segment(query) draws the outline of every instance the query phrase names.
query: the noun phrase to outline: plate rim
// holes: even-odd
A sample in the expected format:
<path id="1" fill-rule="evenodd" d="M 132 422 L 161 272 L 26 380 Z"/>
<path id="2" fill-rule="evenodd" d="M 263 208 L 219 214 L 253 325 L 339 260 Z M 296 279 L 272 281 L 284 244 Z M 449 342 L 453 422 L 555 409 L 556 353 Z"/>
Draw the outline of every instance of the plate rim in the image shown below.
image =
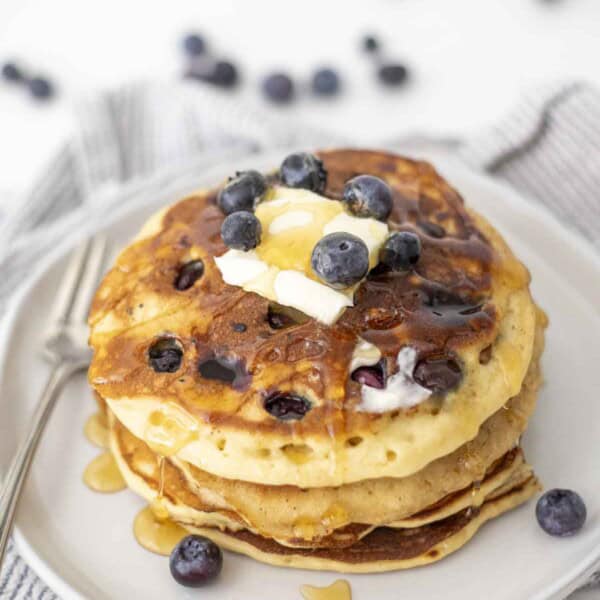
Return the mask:
<path id="1" fill-rule="evenodd" d="M 508 183 L 472 169 L 455 158 L 447 156 L 434 156 L 430 161 L 452 185 L 454 179 L 470 179 L 478 186 L 503 197 L 511 207 L 531 218 L 542 227 L 550 229 L 567 242 L 574 254 L 582 254 L 592 268 L 600 273 L 600 257 L 591 242 L 578 233 L 576 229 L 562 222 L 543 205 L 532 200 Z M 84 237 L 109 227 L 111 223 L 157 204 L 151 201 L 144 204 L 134 203 L 118 211 L 98 227 L 68 236 L 41 260 L 28 281 L 7 304 L 3 327 L 0 333 L 0 385 L 5 380 L 8 342 L 13 337 L 23 301 L 53 265 L 66 255 Z M 50 589 L 62 598 L 85 599 L 65 578 L 59 575 L 38 553 L 15 522 L 13 537 L 15 549 L 26 564 Z M 559 576 L 534 595 L 530 600 L 548 600 L 559 597 L 576 589 L 586 576 L 591 574 L 600 561 L 600 543 L 586 559 Z M 115 198 L 124 197 L 131 193 L 143 193 L 160 183 L 178 188 L 182 187 L 178 180 L 183 177 L 182 173 L 194 173 L 192 168 L 185 171 L 179 169 L 168 171 L 141 181 L 131 182 L 108 193 Z M 236 157 L 238 168 L 240 163 L 276 164 L 281 156 L 281 150 Z M 215 174 L 226 170 L 234 157 L 230 157 L 209 167 L 198 171 L 196 177 L 197 181 L 217 181 Z M 593 305 L 585 298 L 587 304 Z"/>

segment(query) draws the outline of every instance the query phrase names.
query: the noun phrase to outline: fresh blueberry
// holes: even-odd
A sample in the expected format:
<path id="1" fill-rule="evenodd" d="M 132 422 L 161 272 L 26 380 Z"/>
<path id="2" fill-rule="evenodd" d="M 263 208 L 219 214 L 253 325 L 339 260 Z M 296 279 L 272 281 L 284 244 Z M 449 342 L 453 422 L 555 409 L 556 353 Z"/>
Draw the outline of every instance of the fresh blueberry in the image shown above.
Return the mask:
<path id="1" fill-rule="evenodd" d="M 326 235 L 318 242 L 313 250 L 311 258 L 311 264 L 314 271 L 320 278 L 331 286 L 337 288 L 346 288 L 359 282 L 367 273 L 369 266 L 369 252 L 365 243 L 359 237 L 343 232 L 337 232 Z"/>
<path id="2" fill-rule="evenodd" d="M 285 158 L 280 168 L 280 178 L 283 184 L 289 187 L 307 189 L 318 193 L 324 190 L 327 178 L 327 173 L 323 166 L 322 160 L 317 159 L 314 155 L 307 153 L 294 153 Z"/>
<path id="3" fill-rule="evenodd" d="M 261 224 L 257 217 L 252 213 L 247 211 L 239 211 L 233 213 L 226 217 L 222 224 L 221 231 L 221 235 L 224 242 L 229 248 L 245 251 L 248 251 L 257 247 L 261 240 L 262 228 Z"/>
<path id="4" fill-rule="evenodd" d="M 153 343 L 148 352 L 149 362 L 153 369 L 157 372 L 166 372 L 171 373 L 175 372 L 180 368 L 183 356 L 183 352 L 179 344 L 174 338 L 167 337 L 160 339 Z"/>
<path id="5" fill-rule="evenodd" d="M 202 360 L 198 366 L 198 370 L 201 376 L 205 379 L 219 381 L 231 385 L 235 388 L 243 387 L 248 382 L 248 374 L 242 362 L 232 357 L 224 356 L 209 355 Z"/>
<path id="6" fill-rule="evenodd" d="M 421 251 L 421 244 L 418 236 L 411 232 L 404 231 L 402 232 L 395 232 L 390 235 L 382 247 L 379 254 L 379 260 L 381 264 L 393 271 L 407 271 L 416 264 L 419 259 Z"/>
<path id="7" fill-rule="evenodd" d="M 381 65 L 378 70 L 378 76 L 381 82 L 389 86 L 398 86 L 402 84 L 407 80 L 408 74 L 408 69 L 403 64 L 397 63 L 387 63 Z"/>
<path id="8" fill-rule="evenodd" d="M 294 84 L 291 78 L 284 73 L 278 73 L 272 73 L 265 78 L 262 85 L 264 93 L 269 100 L 281 104 L 289 102 L 294 98 Z"/>
<path id="9" fill-rule="evenodd" d="M 44 100 L 48 99 L 52 97 L 54 93 L 53 87 L 49 80 L 42 77 L 34 77 L 27 82 L 31 95 L 35 98 L 40 100 Z"/>
<path id="10" fill-rule="evenodd" d="M 305 398 L 296 394 L 290 393 L 276 393 L 271 395 L 265 400 L 264 405 L 265 410 L 271 415 L 276 418 L 283 421 L 292 420 L 301 420 L 311 408 L 311 403 Z"/>
<path id="11" fill-rule="evenodd" d="M 252 170 L 240 172 L 225 185 L 218 195 L 217 202 L 222 211 L 227 215 L 239 211 L 253 211 L 257 203 L 261 200 L 267 189 L 267 183 L 265 178 L 258 171 Z"/>
<path id="12" fill-rule="evenodd" d="M 392 191 L 389 185 L 378 177 L 367 175 L 360 175 L 347 182 L 344 188 L 343 195 L 343 202 L 348 212 L 358 217 L 369 217 L 377 219 L 381 221 L 386 221 L 392 209 L 393 201 Z"/>
<path id="13" fill-rule="evenodd" d="M 203 37 L 195 33 L 191 33 L 184 37 L 182 45 L 185 53 L 192 57 L 200 55 L 206 53 L 206 45 Z"/>
<path id="14" fill-rule="evenodd" d="M 192 287 L 196 280 L 197 280 L 204 274 L 204 264 L 202 260 L 198 259 L 189 262 L 183 265 L 179 271 L 174 283 L 174 287 L 179 291 L 184 291 Z"/>
<path id="15" fill-rule="evenodd" d="M 362 40 L 362 47 L 365 52 L 370 53 L 375 53 L 380 49 L 380 44 L 377 38 L 373 35 L 365 35 Z"/>
<path id="16" fill-rule="evenodd" d="M 4 64 L 2 68 L 2 77 L 6 80 L 12 82 L 20 82 L 25 78 L 20 68 L 14 63 L 9 63 Z"/>
<path id="17" fill-rule="evenodd" d="M 445 393 L 457 387 L 462 379 L 462 372 L 460 367 L 454 359 L 447 357 L 441 357 L 434 356 L 427 357 L 419 361 L 414 370 L 413 375 L 414 380 L 420 385 L 430 390 L 434 393 L 441 394 Z"/>
<path id="18" fill-rule="evenodd" d="M 202 59 L 193 61 L 184 74 L 186 78 L 200 81 L 224 88 L 230 88 L 236 85 L 238 81 L 238 73 L 236 67 L 230 62 L 221 60 L 215 61 L 211 59 Z"/>
<path id="19" fill-rule="evenodd" d="M 237 69 L 233 63 L 223 60 L 218 60 L 214 65 L 212 76 L 209 79 L 210 82 L 221 87 L 229 88 L 235 86 L 238 81 L 238 73 Z"/>
<path id="20" fill-rule="evenodd" d="M 335 95 L 339 92 L 340 86 L 340 80 L 337 72 L 330 68 L 322 68 L 315 72 L 312 79 L 312 87 L 314 94 L 322 96 L 330 96 Z"/>
<path id="21" fill-rule="evenodd" d="M 352 372 L 351 379 L 363 385 L 377 389 L 383 389 L 385 386 L 385 375 L 381 364 L 375 364 L 377 365 L 359 367 Z"/>
<path id="22" fill-rule="evenodd" d="M 222 570 L 223 557 L 220 548 L 211 540 L 205 537 L 197 535 L 189 535 L 179 542 L 171 553 L 169 565 L 172 576 L 178 583 L 187 587 L 200 587 L 214 580 Z"/>
<path id="23" fill-rule="evenodd" d="M 584 524 L 587 514 L 586 506 L 583 500 L 576 492 L 566 489 L 552 489 L 541 496 L 536 505 L 536 516 L 539 524 L 544 531 L 550 535 L 561 537 L 571 536 L 578 532 Z"/>

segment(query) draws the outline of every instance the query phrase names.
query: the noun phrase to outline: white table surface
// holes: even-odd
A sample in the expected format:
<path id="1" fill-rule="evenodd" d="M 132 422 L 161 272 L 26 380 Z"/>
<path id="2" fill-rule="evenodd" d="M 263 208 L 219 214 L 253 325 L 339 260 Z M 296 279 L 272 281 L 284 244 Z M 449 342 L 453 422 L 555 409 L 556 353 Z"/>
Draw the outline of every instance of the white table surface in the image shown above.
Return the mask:
<path id="1" fill-rule="evenodd" d="M 43 107 L 31 101 L 24 92 L 7 85 L 0 85 L 0 194 L 9 191 L 23 191 L 72 126 L 72 103 L 84 93 L 138 78 L 176 78 L 184 63 L 178 46 L 182 31 L 195 30 L 203 31 L 214 49 L 243 66 L 244 84 L 236 96 L 265 106 L 257 90 L 261 75 L 273 68 L 282 68 L 305 80 L 315 66 L 329 62 L 339 68 L 346 80 L 346 93 L 339 100 L 323 101 L 304 96 L 292 107 L 281 109 L 293 117 L 356 136 L 356 141 L 366 143 L 404 132 L 423 131 L 464 135 L 486 125 L 507 111 L 526 87 L 550 80 L 579 77 L 600 83 L 600 0 L 306 0 L 299 2 L 276 0 L 105 0 L 91 3 L 74 0 L 1 0 L 0 5 L 0 59 L 15 57 L 52 76 L 60 86 L 60 99 Z M 388 55 L 404 60 L 415 72 L 411 86 L 387 92 L 373 81 L 373 69 L 357 48 L 360 35 L 370 30 L 381 35 Z"/>

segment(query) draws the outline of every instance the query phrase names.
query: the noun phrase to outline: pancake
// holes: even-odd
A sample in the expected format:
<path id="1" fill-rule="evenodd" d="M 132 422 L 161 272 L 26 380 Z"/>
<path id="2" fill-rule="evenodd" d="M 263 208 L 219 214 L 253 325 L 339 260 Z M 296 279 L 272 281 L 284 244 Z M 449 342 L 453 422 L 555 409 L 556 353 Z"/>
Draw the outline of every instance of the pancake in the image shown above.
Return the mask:
<path id="1" fill-rule="evenodd" d="M 376 529 L 350 547 L 318 549 L 306 549 L 290 548 L 243 530 L 234 532 L 208 528 L 187 527 L 190 531 L 210 538 L 223 548 L 249 556 L 256 560 L 275 566 L 317 570 L 327 570 L 348 573 L 372 573 L 406 569 L 433 563 L 460 549 L 477 531 L 485 522 L 523 503 L 536 493 L 540 488 L 536 478 L 532 476 L 524 482 L 483 503 L 479 508 L 466 509 L 442 520 L 419 527 L 406 529 L 382 527 Z"/>
<path id="2" fill-rule="evenodd" d="M 90 344 L 95 352 L 88 379 L 119 420 L 137 437 L 148 442 L 150 424 L 167 440 L 158 450 L 200 470 L 223 479 L 268 485 L 322 488 L 384 478 L 407 478 L 477 437 L 483 423 L 520 392 L 533 355 L 536 310 L 529 291 L 529 275 L 498 234 L 484 219 L 465 207 L 459 194 L 427 164 L 379 152 L 336 150 L 318 153 L 328 174 L 324 196 L 339 200 L 345 181 L 360 173 L 382 177 L 393 188 L 394 206 L 387 224 L 390 230 L 413 231 L 421 238 L 422 254 L 413 274 L 401 276 L 374 271 L 356 290 L 353 303 L 334 324 L 326 325 L 312 318 L 283 329 L 273 329 L 267 318 L 273 302 L 262 296 L 225 283 L 215 262 L 226 250 L 219 233 L 224 216 L 216 204 L 218 189 L 198 192 L 152 218 L 135 241 L 124 250 L 98 290 L 90 316 Z M 401 349 L 414 347 L 419 363 L 440 361 L 460 366 L 460 384 L 443 394 L 436 393 L 416 406 L 379 413 L 360 410 L 362 386 L 349 376 L 353 355 L 361 339 L 379 348 L 387 372 L 394 373 Z M 178 340 L 184 359 L 176 373 L 155 373 L 148 364 L 149 346 L 165 336 Z M 282 421 L 265 412 L 265 398 L 278 392 L 299 394 L 310 403 L 310 409 L 300 421 Z M 202 376 L 198 366 L 213 356 L 235 364 L 233 381 L 219 381 Z M 179 291 L 172 285 L 183 264 L 195 259 L 203 261 L 203 276 L 187 291 Z M 234 324 L 243 324 L 243 331 L 234 330 Z"/>
<path id="3" fill-rule="evenodd" d="M 292 486 L 270 486 L 219 478 L 178 459 L 170 458 L 164 472 L 167 508 L 175 520 L 204 524 L 217 522 L 233 529 L 245 527 L 263 536 L 275 538 L 284 545 L 318 545 L 322 539 L 351 523 L 367 523 L 373 525 L 397 523 L 404 527 L 421 524 L 458 510 L 477 501 L 472 495 L 472 482 L 484 481 L 511 452 L 525 428 L 533 410 L 540 381 L 539 359 L 543 348 L 543 326 L 539 323 L 535 346 L 534 357 L 520 393 L 484 423 L 477 437 L 449 455 L 436 460 L 421 471 L 406 478 L 373 479 L 333 488 L 303 489 Z M 129 487 L 150 502 L 155 498 L 158 490 L 158 457 L 145 443 L 134 436 L 112 416 L 111 420 L 112 448 Z M 434 512 L 432 517 L 414 515 L 444 500 L 446 513 Z M 500 484 L 502 478 L 496 473 L 493 485 L 482 485 L 477 491 L 477 497 L 484 497 Z M 523 460 L 513 460 L 512 468 L 518 468 Z M 504 478 L 513 472 L 504 465 Z M 450 495 L 455 509 L 448 509 Z M 186 496 L 182 498 L 179 489 L 184 489 Z M 194 496 L 189 500 L 188 492 Z"/>

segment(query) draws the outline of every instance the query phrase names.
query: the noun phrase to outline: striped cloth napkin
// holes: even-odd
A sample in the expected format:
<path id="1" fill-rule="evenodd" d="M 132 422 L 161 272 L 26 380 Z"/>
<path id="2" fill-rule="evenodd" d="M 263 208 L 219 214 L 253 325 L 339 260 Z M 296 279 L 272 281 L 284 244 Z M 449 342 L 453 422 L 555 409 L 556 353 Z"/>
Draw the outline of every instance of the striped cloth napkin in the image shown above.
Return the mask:
<path id="1" fill-rule="evenodd" d="M 207 88 L 144 83 L 132 85 L 83 101 L 79 109 L 76 136 L 63 147 L 28 194 L 0 217 L 0 318 L 4 305 L 20 284 L 20 273 L 73 231 L 82 231 L 125 202 L 114 190 L 123 183 L 160 177 L 159 173 L 184 173 L 216 165 L 223 161 L 262 150 L 303 148 L 348 144 L 353 141 L 298 125 L 291 117 L 254 112 L 229 97 Z M 600 251 L 600 92 L 582 83 L 554 84 L 530 93 L 502 122 L 468 140 L 439 140 L 418 136 L 406 136 L 382 145 L 392 148 L 412 148 L 420 151 L 444 147 L 475 168 L 501 178 L 551 210 L 562 222 L 574 228 Z M 0 577 L 0 600 L 53 600 L 57 597 L 24 562 L 11 544 Z M 600 573 L 586 585 L 600 591 Z"/>

